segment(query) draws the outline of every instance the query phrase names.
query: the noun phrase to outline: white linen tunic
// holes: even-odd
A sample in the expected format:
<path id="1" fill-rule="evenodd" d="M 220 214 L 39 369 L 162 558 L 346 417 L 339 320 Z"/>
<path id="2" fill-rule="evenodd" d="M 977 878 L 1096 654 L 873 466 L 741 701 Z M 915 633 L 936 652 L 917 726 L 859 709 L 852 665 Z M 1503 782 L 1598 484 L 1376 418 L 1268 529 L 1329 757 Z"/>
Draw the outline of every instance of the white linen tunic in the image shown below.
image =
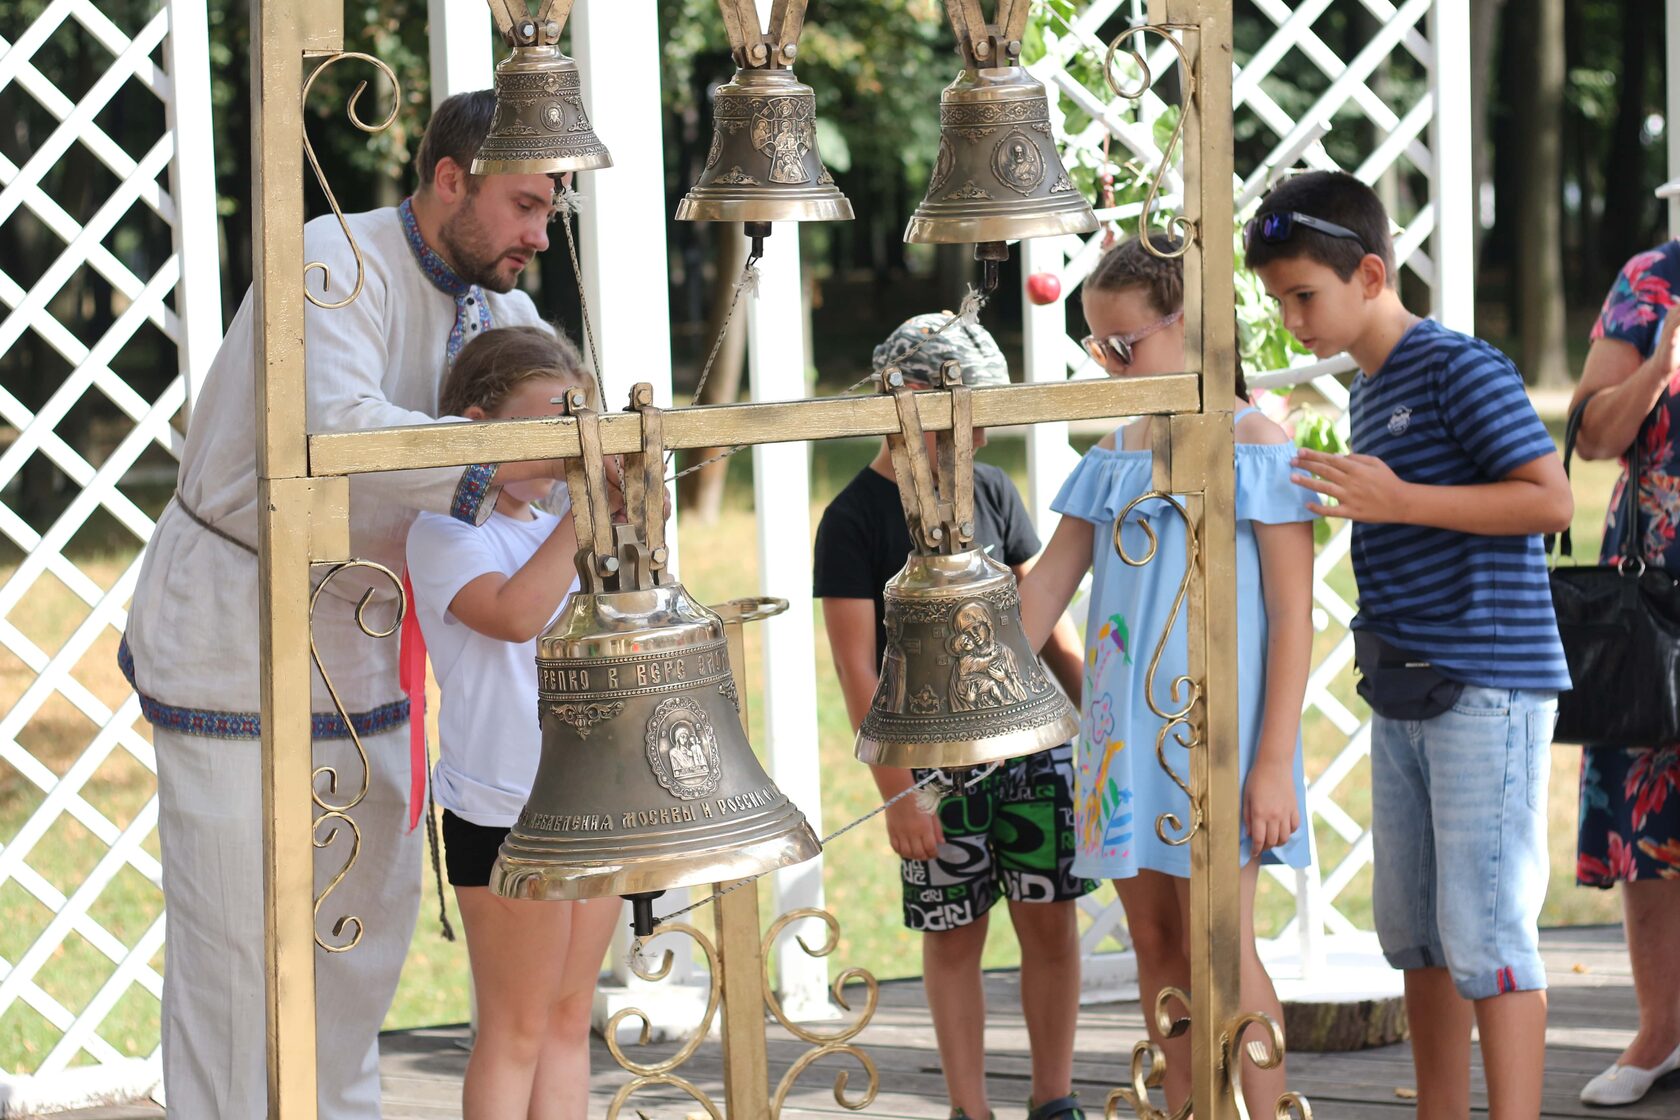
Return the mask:
<path id="1" fill-rule="evenodd" d="M 181 505 L 236 541 L 256 544 L 255 316 L 248 293 L 216 357 L 191 419 L 177 489 L 146 550 L 120 656 L 153 726 L 159 778 L 159 826 L 168 922 L 162 1020 L 164 1087 L 171 1116 L 258 1120 L 266 1113 L 257 563 L 254 555 L 194 522 Z M 354 624 L 354 605 L 368 582 L 340 578 L 323 597 L 312 627 L 316 644 L 370 756 L 368 797 L 353 811 L 363 840 L 356 865 L 323 906 L 317 933 L 340 945 L 330 928 L 340 914 L 365 921 L 363 940 L 352 952 L 316 954 L 319 1114 L 323 1120 L 373 1120 L 380 1115 L 377 1038 L 412 936 L 420 894 L 420 835 L 405 828 L 410 774 L 407 706 L 398 682 L 398 640 L 370 640 Z M 457 304 L 424 271 L 446 265 L 422 245 L 411 249 L 399 209 L 384 209 L 347 218 L 366 260 L 365 288 L 347 308 L 305 310 L 307 420 L 311 432 L 426 423 L 435 416 Z M 350 482 L 351 553 L 401 572 L 408 526 L 421 509 L 479 521 L 495 504 L 492 466 L 356 476 Z M 340 794 L 359 788 L 360 764 L 316 673 L 312 706 L 315 764 L 338 767 Z M 336 222 L 328 216 L 305 226 L 305 261 L 327 261 L 333 278 L 329 299 L 342 299 L 355 282 L 356 262 Z M 496 327 L 541 321 L 524 293 L 482 296 Z M 317 893 L 346 860 L 347 830 L 315 855 Z M 396 593 L 385 581 L 372 581 L 378 602 L 373 622 L 388 622 Z M 467 337 L 485 320 L 474 306 Z"/>
<path id="2" fill-rule="evenodd" d="M 219 530 L 254 547 L 257 534 L 255 334 L 259 326 L 249 292 L 226 335 L 193 412 L 177 483 L 179 501 L 166 509 L 147 548 L 125 634 L 137 690 L 154 725 L 189 731 L 188 713 L 249 714 L 258 711 L 260 690 L 256 641 L 259 589 L 252 557 L 194 523 L 179 506 L 181 502 Z M 397 210 L 389 208 L 347 217 L 367 264 L 364 289 L 349 307 L 327 310 L 306 303 L 307 424 L 313 433 L 433 422 L 447 362 L 446 343 L 456 319 L 456 302 L 428 278 L 408 245 Z M 351 554 L 402 571 L 407 530 L 418 510 L 480 519 L 493 504 L 487 466 L 357 475 L 349 481 Z M 316 644 L 349 710 L 371 731 L 401 723 L 392 707 L 403 699 L 397 680 L 397 641 L 367 639 L 356 626 L 350 609 L 370 582 L 340 577 L 327 590 L 349 604 L 336 610 L 324 599 L 315 619 Z M 330 215 L 305 225 L 305 261 L 325 261 L 331 268 L 331 301 L 345 297 L 356 276 L 354 256 Z M 496 327 L 541 322 L 529 296 L 518 291 L 483 295 Z M 313 711 L 329 717 L 332 707 L 316 675 Z M 394 588 L 376 579 L 375 602 L 394 604 Z M 213 733 L 221 724 L 214 720 L 195 725 Z"/>

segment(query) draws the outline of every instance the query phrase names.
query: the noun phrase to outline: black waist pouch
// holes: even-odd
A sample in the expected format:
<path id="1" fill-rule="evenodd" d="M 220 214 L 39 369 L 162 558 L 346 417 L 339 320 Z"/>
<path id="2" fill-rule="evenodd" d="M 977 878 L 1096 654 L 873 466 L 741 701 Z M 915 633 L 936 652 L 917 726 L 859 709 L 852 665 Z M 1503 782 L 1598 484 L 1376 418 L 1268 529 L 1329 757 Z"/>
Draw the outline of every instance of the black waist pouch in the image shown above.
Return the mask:
<path id="1" fill-rule="evenodd" d="M 1413 721 L 1431 719 L 1444 713 L 1456 703 L 1465 686 L 1442 675 L 1428 661 L 1410 654 L 1369 631 L 1354 630 L 1356 663 L 1359 671 L 1357 692 L 1377 714 L 1389 719 Z"/>

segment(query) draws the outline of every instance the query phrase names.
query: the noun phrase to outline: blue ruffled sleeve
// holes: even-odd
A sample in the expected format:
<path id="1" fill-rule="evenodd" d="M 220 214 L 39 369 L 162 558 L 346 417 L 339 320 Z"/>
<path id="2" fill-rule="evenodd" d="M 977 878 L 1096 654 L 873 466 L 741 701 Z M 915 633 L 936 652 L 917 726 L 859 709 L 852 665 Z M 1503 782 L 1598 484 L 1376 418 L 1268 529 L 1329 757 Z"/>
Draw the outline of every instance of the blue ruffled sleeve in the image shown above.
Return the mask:
<path id="1" fill-rule="evenodd" d="M 1315 516 L 1306 506 L 1317 498 L 1313 492 L 1290 481 L 1294 472 L 1291 463 L 1298 449 L 1293 443 L 1265 444 L 1238 443 L 1236 447 L 1236 484 L 1235 505 L 1236 519 L 1276 524 L 1314 520 Z"/>
<path id="2" fill-rule="evenodd" d="M 1133 498 L 1150 488 L 1152 476 L 1152 458 L 1148 452 L 1116 451 L 1094 446 L 1081 459 L 1051 503 L 1051 508 L 1058 513 L 1072 516 L 1098 524 L 1111 524 L 1124 506 Z"/>

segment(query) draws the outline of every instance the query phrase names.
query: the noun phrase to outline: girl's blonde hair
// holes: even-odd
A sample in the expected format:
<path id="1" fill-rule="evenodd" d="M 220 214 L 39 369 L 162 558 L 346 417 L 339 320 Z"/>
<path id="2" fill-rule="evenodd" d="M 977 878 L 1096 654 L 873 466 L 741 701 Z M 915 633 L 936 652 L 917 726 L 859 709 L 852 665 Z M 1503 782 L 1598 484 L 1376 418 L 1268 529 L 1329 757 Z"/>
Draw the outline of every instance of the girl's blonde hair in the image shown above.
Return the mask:
<path id="1" fill-rule="evenodd" d="M 467 343 L 457 356 L 446 377 L 440 393 L 440 411 L 443 415 L 464 416 L 467 409 L 474 406 L 493 414 L 520 385 L 536 380 L 551 379 L 591 389 L 588 373 L 575 346 L 557 329 L 545 326 L 523 325 L 487 330 Z"/>

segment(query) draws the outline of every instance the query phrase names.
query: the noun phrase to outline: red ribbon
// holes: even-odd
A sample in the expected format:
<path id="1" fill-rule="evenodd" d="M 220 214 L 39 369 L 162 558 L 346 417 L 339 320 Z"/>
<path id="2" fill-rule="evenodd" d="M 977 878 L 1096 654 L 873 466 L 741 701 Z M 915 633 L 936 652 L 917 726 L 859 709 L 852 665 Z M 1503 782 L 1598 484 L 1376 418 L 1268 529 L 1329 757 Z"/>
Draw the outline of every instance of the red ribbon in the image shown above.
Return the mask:
<path id="1" fill-rule="evenodd" d="M 413 831 L 419 823 L 425 799 L 427 775 L 427 756 L 425 736 L 427 650 L 419 624 L 414 591 L 406 570 L 402 581 L 407 607 L 401 628 L 399 651 L 399 685 L 410 703 L 410 749 L 411 779 L 408 830 Z"/>

